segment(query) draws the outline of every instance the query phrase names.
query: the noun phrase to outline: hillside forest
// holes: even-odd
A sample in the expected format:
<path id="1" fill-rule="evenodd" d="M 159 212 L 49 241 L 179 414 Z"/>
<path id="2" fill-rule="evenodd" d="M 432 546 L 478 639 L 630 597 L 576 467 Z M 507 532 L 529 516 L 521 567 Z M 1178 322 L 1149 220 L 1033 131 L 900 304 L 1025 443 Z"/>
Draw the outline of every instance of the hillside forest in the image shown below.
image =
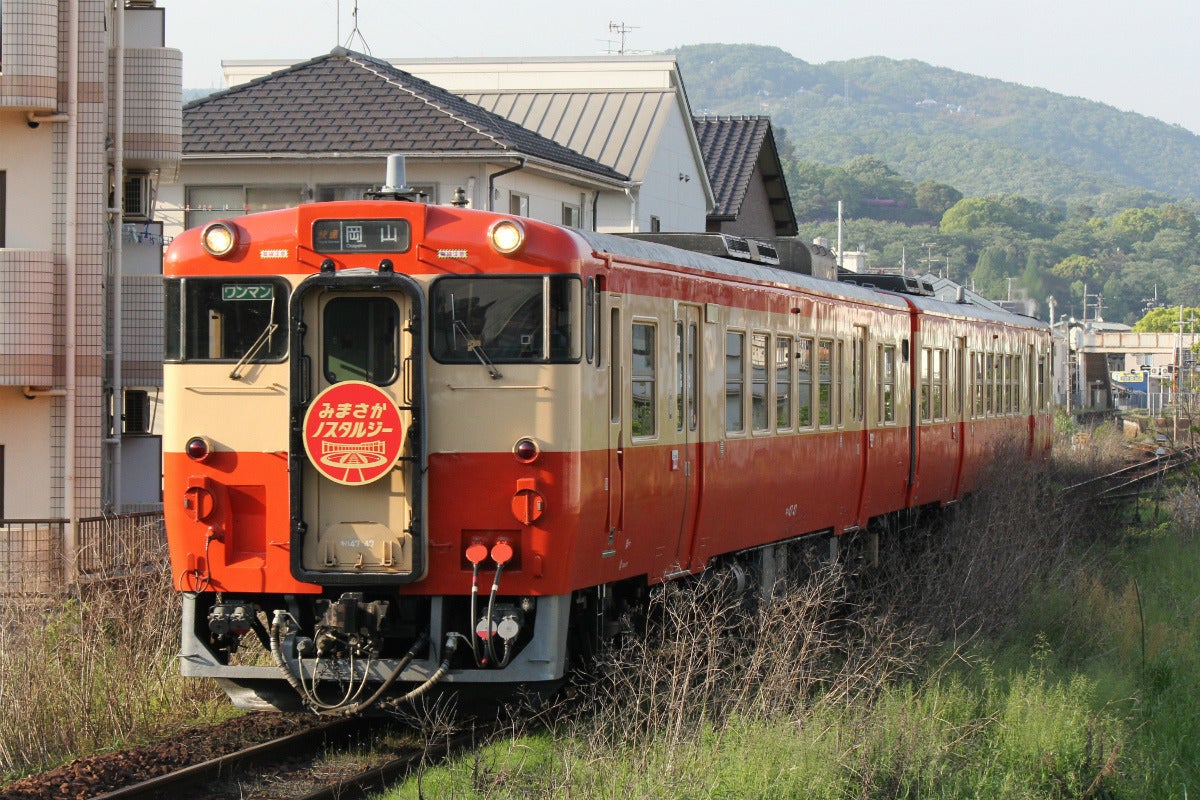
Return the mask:
<path id="1" fill-rule="evenodd" d="M 749 45 L 694 45 L 675 51 L 696 114 L 764 114 L 770 116 L 802 238 L 837 239 L 837 203 L 843 201 L 843 249 L 866 251 L 868 268 L 906 268 L 907 272 L 944 275 L 992 299 L 1029 297 L 1045 319 L 1053 296 L 1057 315 L 1134 324 L 1151 308 L 1200 305 L 1200 136 L 1174 126 L 1097 103 L 908 61 L 874 58 L 812 66 L 778 49 Z"/>

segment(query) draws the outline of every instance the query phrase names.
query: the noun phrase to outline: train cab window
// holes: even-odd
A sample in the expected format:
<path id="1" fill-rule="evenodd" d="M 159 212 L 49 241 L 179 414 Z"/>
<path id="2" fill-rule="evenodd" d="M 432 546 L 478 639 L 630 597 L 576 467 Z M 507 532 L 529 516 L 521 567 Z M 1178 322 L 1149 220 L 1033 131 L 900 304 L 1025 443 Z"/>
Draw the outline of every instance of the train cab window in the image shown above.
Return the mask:
<path id="1" fill-rule="evenodd" d="M 880 345 L 880 376 L 879 419 L 883 424 L 892 424 L 896 423 L 895 391 L 896 373 L 895 369 L 896 361 L 896 347 L 892 345 Z"/>
<path id="2" fill-rule="evenodd" d="M 726 334 L 726 352 L 725 356 L 726 370 L 725 396 L 726 400 L 726 431 L 731 433 L 745 431 L 743 392 L 745 380 L 744 371 L 744 349 L 745 333 L 729 331 Z"/>
<path id="3" fill-rule="evenodd" d="M 346 296 L 332 298 L 325 306 L 322 319 L 322 340 L 323 368 L 326 380 L 331 383 L 349 380 L 365 381 L 379 385 L 387 385 L 394 381 L 399 372 L 398 347 L 398 333 L 400 325 L 399 308 L 391 298 L 376 296 Z"/>
<path id="4" fill-rule="evenodd" d="M 560 363 L 580 360 L 583 340 L 580 321 L 581 283 L 577 276 L 490 277 L 442 278 L 435 281 L 431 290 L 431 350 L 434 358 L 443 363 Z"/>
<path id="5" fill-rule="evenodd" d="M 769 377 L 767 372 L 769 339 L 767 334 L 752 334 L 750 352 L 751 378 L 751 413 L 752 429 L 756 432 L 769 431 L 768 396 Z"/>
<path id="6" fill-rule="evenodd" d="M 632 361 L 631 368 L 632 404 L 631 433 L 633 437 L 653 437 L 656 432 L 656 389 L 657 385 L 656 326 L 648 323 L 634 323 L 632 327 Z"/>
<path id="7" fill-rule="evenodd" d="M 796 340 L 796 364 L 797 426 L 804 428 L 808 428 L 812 426 L 814 418 L 812 412 L 812 383 L 813 379 L 812 364 L 813 340 L 809 338 L 801 338 Z"/>
<path id="8" fill-rule="evenodd" d="M 189 278 L 164 281 L 165 359 L 169 361 L 261 362 L 278 361 L 285 356 L 287 348 L 286 322 L 289 286 L 284 280 L 264 278 Z"/>
<path id="9" fill-rule="evenodd" d="M 818 412 L 817 416 L 818 424 L 823 427 L 834 424 L 833 407 L 834 379 L 834 357 L 835 347 L 833 339 L 819 339 L 818 344 L 817 363 L 818 387 L 817 398 Z"/>
<path id="10" fill-rule="evenodd" d="M 793 340 L 789 337 L 780 337 L 776 338 L 774 363 L 775 371 L 775 395 L 776 417 L 775 422 L 778 430 L 790 429 L 792 425 L 791 406 L 791 394 L 793 354 Z"/>

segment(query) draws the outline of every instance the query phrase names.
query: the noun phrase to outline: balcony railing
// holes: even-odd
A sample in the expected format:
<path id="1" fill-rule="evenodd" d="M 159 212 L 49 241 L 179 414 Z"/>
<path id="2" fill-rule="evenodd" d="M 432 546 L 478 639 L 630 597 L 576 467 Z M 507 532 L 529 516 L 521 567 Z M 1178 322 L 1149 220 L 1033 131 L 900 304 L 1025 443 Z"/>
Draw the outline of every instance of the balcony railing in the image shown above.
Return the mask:
<path id="1" fill-rule="evenodd" d="M 80 582 L 91 582 L 147 570 L 164 568 L 167 562 L 166 542 L 162 512 L 113 515 L 80 519 L 77 528 L 78 547 L 77 564 Z M 0 595 L 52 595 L 72 591 L 67 582 L 68 554 L 63 550 L 67 520 L 57 519 L 0 519 Z"/>

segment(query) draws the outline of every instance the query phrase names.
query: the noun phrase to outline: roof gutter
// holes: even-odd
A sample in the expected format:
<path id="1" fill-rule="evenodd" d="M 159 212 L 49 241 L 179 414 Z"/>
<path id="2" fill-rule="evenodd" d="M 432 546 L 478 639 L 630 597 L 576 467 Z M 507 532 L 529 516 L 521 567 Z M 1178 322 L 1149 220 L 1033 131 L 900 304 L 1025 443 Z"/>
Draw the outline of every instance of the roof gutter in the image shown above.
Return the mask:
<path id="1" fill-rule="evenodd" d="M 489 174 L 488 179 L 488 211 L 494 211 L 494 189 L 496 179 L 503 176 L 522 169 L 526 166 L 526 159 L 519 156 L 517 164 L 505 169 Z"/>

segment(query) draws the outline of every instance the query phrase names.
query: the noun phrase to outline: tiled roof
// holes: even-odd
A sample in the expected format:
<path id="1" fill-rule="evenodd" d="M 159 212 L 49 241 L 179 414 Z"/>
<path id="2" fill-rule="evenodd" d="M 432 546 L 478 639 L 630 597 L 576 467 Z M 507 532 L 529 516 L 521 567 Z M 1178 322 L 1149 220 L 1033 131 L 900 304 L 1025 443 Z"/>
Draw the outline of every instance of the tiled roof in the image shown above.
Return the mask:
<path id="1" fill-rule="evenodd" d="M 732 220 L 737 218 L 757 165 L 771 204 L 777 235 L 794 236 L 797 232 L 797 225 L 784 178 L 769 119 L 763 116 L 723 117 L 699 117 L 694 120 L 697 135 L 716 201 L 709 219 Z"/>
<path id="2" fill-rule="evenodd" d="M 330 53 L 185 105 L 183 112 L 183 155 L 240 154 L 393 153 L 501 155 L 531 157 L 613 181 L 627 181 L 626 175 L 380 60 L 338 47 Z"/>

